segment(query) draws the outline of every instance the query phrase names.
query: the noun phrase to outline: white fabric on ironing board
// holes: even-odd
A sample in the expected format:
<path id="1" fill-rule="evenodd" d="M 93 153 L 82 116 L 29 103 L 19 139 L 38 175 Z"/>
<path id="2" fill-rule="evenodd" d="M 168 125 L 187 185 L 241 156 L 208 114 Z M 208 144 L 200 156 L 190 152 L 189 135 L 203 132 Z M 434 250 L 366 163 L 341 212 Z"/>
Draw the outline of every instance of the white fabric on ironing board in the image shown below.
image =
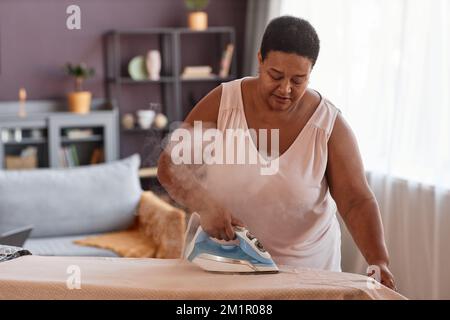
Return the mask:
<path id="1" fill-rule="evenodd" d="M 277 264 L 337 271 L 341 271 L 341 238 L 340 228 L 336 215 L 336 205 L 330 195 L 325 173 L 327 162 L 327 143 L 339 110 L 323 97 L 314 113 L 288 150 L 274 159 L 278 164 L 278 171 L 272 175 L 262 175 L 261 167 L 268 167 L 270 163 L 251 164 L 248 160 L 245 164 L 216 164 L 208 165 L 204 185 L 213 196 L 231 211 L 233 215 L 242 220 L 248 229 L 257 237 L 272 256 Z M 229 129 L 241 129 L 241 132 L 248 130 L 243 104 L 241 83 L 243 78 L 222 84 L 222 94 L 216 127 L 224 133 Z M 256 153 L 257 159 L 264 159 L 249 136 L 241 146 L 246 148 L 246 154 Z M 233 147 L 227 143 L 233 141 L 228 138 L 226 145 L 227 152 Z"/>
<path id="2" fill-rule="evenodd" d="M 192 299 L 395 299 L 404 299 L 404 297 L 381 285 L 379 289 L 367 285 L 368 277 L 355 274 L 307 269 L 280 269 L 287 271 L 276 274 L 246 275 L 208 273 L 198 267 L 183 260 L 169 259 L 149 259 L 85 257 L 28 256 L 24 256 L 13 260 L 0 263 L 0 300 L 7 299 Z M 80 272 L 80 290 L 76 289 L 76 267 Z"/>

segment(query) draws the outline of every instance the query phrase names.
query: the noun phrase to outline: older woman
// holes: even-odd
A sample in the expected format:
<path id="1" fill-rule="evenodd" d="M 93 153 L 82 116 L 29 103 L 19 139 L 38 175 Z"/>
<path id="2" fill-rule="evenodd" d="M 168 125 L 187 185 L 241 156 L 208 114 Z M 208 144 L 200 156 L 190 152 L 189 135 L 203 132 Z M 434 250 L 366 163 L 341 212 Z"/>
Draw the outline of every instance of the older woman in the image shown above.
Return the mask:
<path id="1" fill-rule="evenodd" d="M 394 279 L 388 268 L 389 258 L 384 240 L 383 229 L 377 202 L 367 183 L 361 158 L 356 141 L 351 129 L 335 106 L 318 92 L 308 87 L 309 78 L 319 52 L 319 39 L 313 27 L 305 20 L 288 16 L 273 19 L 266 28 L 258 54 L 259 68 L 259 77 L 248 77 L 225 83 L 214 89 L 198 103 L 185 120 L 185 126 L 193 126 L 196 120 L 220 130 L 278 129 L 279 139 L 265 146 L 263 138 L 252 135 L 250 145 L 264 160 L 277 162 L 277 171 L 269 175 L 262 175 L 250 166 L 244 167 L 214 164 L 214 170 L 207 170 L 207 184 L 191 179 L 183 179 L 172 160 L 168 152 L 163 153 L 159 161 L 158 178 L 173 198 L 200 214 L 202 228 L 213 237 L 228 240 L 234 237 L 233 225 L 245 225 L 264 245 L 278 264 L 341 271 L 340 228 L 336 216 L 338 210 L 368 264 L 379 268 L 382 284 L 395 289 Z M 273 158 L 267 157 L 275 147 L 278 155 Z"/>

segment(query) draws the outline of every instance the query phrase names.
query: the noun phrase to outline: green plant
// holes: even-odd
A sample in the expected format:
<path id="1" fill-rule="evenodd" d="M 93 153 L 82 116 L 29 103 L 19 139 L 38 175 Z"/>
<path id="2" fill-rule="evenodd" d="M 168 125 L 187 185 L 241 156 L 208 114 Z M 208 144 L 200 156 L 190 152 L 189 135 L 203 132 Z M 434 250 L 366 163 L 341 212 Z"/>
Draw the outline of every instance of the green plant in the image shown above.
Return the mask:
<path id="1" fill-rule="evenodd" d="M 209 3 L 209 0 L 184 0 L 186 7 L 191 11 L 201 11 L 205 9 Z"/>
<path id="2" fill-rule="evenodd" d="M 84 80 L 88 78 L 94 76 L 95 72 L 94 68 L 90 68 L 85 65 L 87 64 L 81 63 L 77 65 L 72 65 L 71 63 L 67 63 L 64 67 L 66 74 L 75 78 L 75 85 L 76 91 L 82 91 L 82 84 Z"/>

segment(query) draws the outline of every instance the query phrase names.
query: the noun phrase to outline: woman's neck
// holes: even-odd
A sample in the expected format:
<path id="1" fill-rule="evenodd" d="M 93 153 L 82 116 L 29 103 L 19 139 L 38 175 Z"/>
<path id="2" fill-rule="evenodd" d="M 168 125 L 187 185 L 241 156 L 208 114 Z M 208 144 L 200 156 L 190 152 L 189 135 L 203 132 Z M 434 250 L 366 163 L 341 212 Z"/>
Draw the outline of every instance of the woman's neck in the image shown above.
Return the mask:
<path id="1" fill-rule="evenodd" d="M 305 111 L 303 106 L 305 106 L 308 99 L 306 91 L 300 100 L 295 103 L 288 108 L 284 110 L 274 110 L 266 100 L 262 96 L 257 78 L 254 78 L 248 81 L 248 96 L 250 101 L 248 106 L 257 117 L 261 121 L 265 123 L 272 123 L 270 124 L 278 123 L 282 124 L 288 121 L 292 121 L 292 118 L 299 115 Z"/>

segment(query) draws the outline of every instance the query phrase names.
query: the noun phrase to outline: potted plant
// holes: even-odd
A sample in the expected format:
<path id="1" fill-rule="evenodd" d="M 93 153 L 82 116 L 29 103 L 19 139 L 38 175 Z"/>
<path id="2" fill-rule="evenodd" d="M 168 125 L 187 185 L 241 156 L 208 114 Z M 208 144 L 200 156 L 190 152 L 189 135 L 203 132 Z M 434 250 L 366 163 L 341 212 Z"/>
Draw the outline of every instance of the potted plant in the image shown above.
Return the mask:
<path id="1" fill-rule="evenodd" d="M 89 68 L 83 63 L 77 65 L 73 65 L 70 63 L 65 64 L 65 72 L 70 76 L 74 77 L 75 81 L 75 91 L 68 93 L 68 99 L 69 111 L 77 113 L 88 113 L 90 110 L 92 96 L 91 92 L 87 91 L 83 91 L 82 86 L 84 80 L 91 77 L 95 74 L 95 70 L 93 68 Z"/>
<path id="2" fill-rule="evenodd" d="M 207 6 L 210 0 L 185 0 L 185 4 L 188 10 L 190 11 L 188 17 L 188 25 L 190 29 L 195 30 L 203 30 L 207 29 L 208 25 L 208 18 L 207 14 L 204 10 Z"/>

